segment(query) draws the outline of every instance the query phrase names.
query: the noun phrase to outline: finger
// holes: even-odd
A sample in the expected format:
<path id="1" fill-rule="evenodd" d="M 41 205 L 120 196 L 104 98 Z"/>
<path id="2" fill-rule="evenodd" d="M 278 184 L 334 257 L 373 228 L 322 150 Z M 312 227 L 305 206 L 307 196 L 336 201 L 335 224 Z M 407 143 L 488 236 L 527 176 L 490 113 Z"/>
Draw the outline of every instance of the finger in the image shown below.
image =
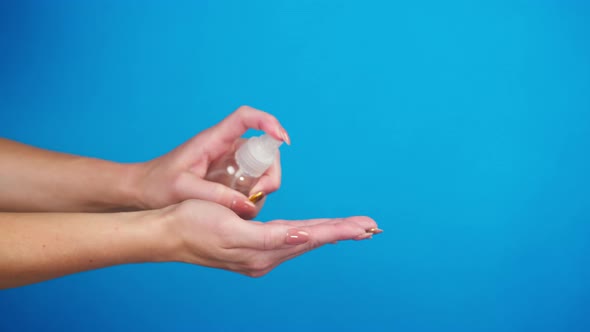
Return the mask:
<path id="1" fill-rule="evenodd" d="M 285 225 L 289 225 L 292 227 L 311 226 L 321 224 L 333 224 L 341 222 L 341 219 L 333 218 L 323 218 L 318 219 L 300 220 L 295 221 L 289 220 L 274 220 L 267 223 L 276 223 Z M 348 222 L 354 222 L 366 230 L 377 228 L 376 223 L 373 219 L 365 217 L 350 217 Z"/>
<path id="2" fill-rule="evenodd" d="M 339 221 L 333 218 L 319 218 L 317 219 L 301 220 L 297 221 L 287 220 L 275 220 L 267 222 L 269 224 L 276 224 L 289 225 L 293 227 L 312 226 L 313 225 L 325 223 L 334 223 L 339 222 Z"/>
<path id="3" fill-rule="evenodd" d="M 376 227 L 376 224 L 367 217 L 351 217 L 347 218 L 322 219 L 308 222 L 313 225 L 307 226 L 302 223 L 294 222 L 292 224 L 270 223 L 242 223 L 235 227 L 241 227 L 240 232 L 241 238 L 236 240 L 235 246 L 264 250 L 273 250 L 297 246 L 298 250 L 306 250 L 336 241 L 352 239 L 367 233 L 364 224 Z M 304 244 L 305 242 L 305 246 L 298 246 Z"/>
<path id="4" fill-rule="evenodd" d="M 322 245 L 336 241 L 349 240 L 355 239 L 367 233 L 367 227 L 376 228 L 377 226 L 374 220 L 368 217 L 358 216 L 353 217 L 343 218 L 338 218 L 333 222 L 327 222 L 309 226 L 297 227 L 300 229 L 309 233 L 310 234 L 309 241 L 304 245 L 311 248 L 318 247 Z"/>
<path id="5" fill-rule="evenodd" d="M 247 248 L 261 250 L 275 250 L 307 242 L 309 234 L 297 228 L 291 227 L 287 225 L 263 223 L 257 222 L 241 223 L 236 225 L 234 230 L 241 236 L 235 239 L 231 245 L 233 248 Z"/>
<path id="6" fill-rule="evenodd" d="M 252 129 L 261 130 L 278 140 L 284 141 L 290 144 L 290 140 L 285 130 L 276 118 L 270 114 L 247 106 L 242 106 L 219 123 L 206 131 L 210 138 L 208 144 L 207 150 L 210 160 L 215 160 L 232 146 L 236 140 L 240 138 L 248 129 Z"/>
<path id="7" fill-rule="evenodd" d="M 280 153 L 278 150 L 274 163 L 260 178 L 251 190 L 250 195 L 256 194 L 262 192 L 265 196 L 276 191 L 280 188 L 282 172 L 280 158 Z"/>
<path id="8" fill-rule="evenodd" d="M 181 200 L 193 199 L 193 198 L 210 201 L 224 206 L 231 209 L 238 215 L 243 216 L 256 215 L 257 207 L 251 202 L 241 193 L 221 184 L 204 180 L 189 172 L 181 175 L 177 185 L 177 189 Z"/>
<path id="9" fill-rule="evenodd" d="M 255 209 L 253 210 L 247 212 L 249 213 L 239 214 L 243 219 L 250 220 L 255 219 L 258 214 L 264 205 L 266 200 L 266 197 L 264 196 L 256 201 L 251 200 L 252 196 L 251 195 L 248 199 L 253 205 L 254 203 Z"/>
<path id="10" fill-rule="evenodd" d="M 276 252 L 278 260 L 282 262 L 293 258 L 320 247 L 326 244 L 346 240 L 363 240 L 371 237 L 372 233 L 367 233 L 363 226 L 358 226 L 364 222 L 358 222 L 359 217 L 354 217 L 352 218 L 346 218 L 346 221 L 335 223 L 326 223 L 302 228 L 310 233 L 310 240 L 304 244 L 281 250 Z M 360 218 L 371 220 L 370 218 L 364 217 Z"/>
<path id="11" fill-rule="evenodd" d="M 327 243 L 331 243 L 336 241 L 329 241 L 336 239 L 343 240 L 358 239 L 358 233 L 363 236 L 367 234 L 364 229 L 366 222 L 375 225 L 371 218 L 363 217 L 350 217 L 352 218 L 334 219 L 321 219 L 306 221 L 302 222 L 315 223 L 314 225 L 298 228 L 309 233 L 309 240 L 301 245 L 291 246 L 286 246 L 273 250 L 265 250 L 259 251 L 260 262 L 269 262 L 269 264 L 263 264 L 264 268 L 263 274 L 268 272 L 285 261 L 292 259 Z"/>
<path id="12" fill-rule="evenodd" d="M 320 224 L 325 224 L 323 223 L 330 224 L 336 223 L 339 222 L 332 219 L 324 218 L 326 219 L 317 219 L 301 221 L 297 222 L 297 225 L 302 226 L 310 226 Z M 268 223 L 275 223 L 285 225 L 293 225 L 294 221 L 282 220 L 275 220 Z M 331 243 L 331 244 L 335 244 L 338 242 L 336 241 L 332 242 Z"/>

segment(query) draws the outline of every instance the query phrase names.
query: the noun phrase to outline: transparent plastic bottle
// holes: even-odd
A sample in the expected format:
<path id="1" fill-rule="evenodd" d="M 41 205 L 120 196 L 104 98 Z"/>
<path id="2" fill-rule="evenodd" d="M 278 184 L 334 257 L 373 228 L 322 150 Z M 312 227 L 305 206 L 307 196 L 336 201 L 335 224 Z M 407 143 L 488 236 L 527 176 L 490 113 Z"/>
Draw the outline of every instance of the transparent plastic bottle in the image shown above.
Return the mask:
<path id="1" fill-rule="evenodd" d="M 274 162 L 278 149 L 283 142 L 275 139 L 265 133 L 264 135 L 250 138 L 234 152 L 233 151 L 213 162 L 210 166 L 205 177 L 206 180 L 220 183 L 249 196 L 250 191 L 257 181 Z"/>

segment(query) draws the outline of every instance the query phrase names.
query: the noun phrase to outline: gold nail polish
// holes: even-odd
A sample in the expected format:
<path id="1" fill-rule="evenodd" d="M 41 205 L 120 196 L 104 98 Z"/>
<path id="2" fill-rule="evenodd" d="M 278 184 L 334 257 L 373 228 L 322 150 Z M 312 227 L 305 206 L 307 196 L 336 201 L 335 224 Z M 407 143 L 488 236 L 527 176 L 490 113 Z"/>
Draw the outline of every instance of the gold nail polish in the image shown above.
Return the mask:
<path id="1" fill-rule="evenodd" d="M 372 228 L 367 230 L 367 233 L 378 234 L 382 233 L 384 231 L 378 228 Z"/>
<path id="2" fill-rule="evenodd" d="M 249 201 L 255 204 L 260 201 L 260 200 L 264 198 L 264 193 L 261 191 L 254 194 L 249 197 Z"/>

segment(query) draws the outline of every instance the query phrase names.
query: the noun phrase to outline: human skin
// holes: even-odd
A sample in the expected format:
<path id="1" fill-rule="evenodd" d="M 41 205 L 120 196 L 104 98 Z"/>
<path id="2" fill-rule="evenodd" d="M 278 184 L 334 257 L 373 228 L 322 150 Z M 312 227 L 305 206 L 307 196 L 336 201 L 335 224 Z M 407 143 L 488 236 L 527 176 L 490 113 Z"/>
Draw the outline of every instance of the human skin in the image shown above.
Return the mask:
<path id="1" fill-rule="evenodd" d="M 202 132 L 170 152 L 156 159 L 139 163 L 125 164 L 44 150 L 5 139 L 0 139 L 0 211 L 19 212 L 46 211 L 57 212 L 100 212 L 157 209 L 191 199 L 200 199 L 215 202 L 231 209 L 241 216 L 250 219 L 255 217 L 263 205 L 264 200 L 254 205 L 243 194 L 220 184 L 204 180 L 207 170 L 211 163 L 235 147 L 241 141 L 240 137 L 249 129 L 261 130 L 277 139 L 290 143 L 288 133 L 273 115 L 243 105 L 218 124 Z M 281 181 L 280 156 L 252 189 L 251 194 L 262 192 L 267 195 L 279 189 Z"/>
<path id="2" fill-rule="evenodd" d="M 276 220 L 264 223 L 247 220 L 255 217 L 265 200 L 253 205 L 243 194 L 219 184 L 204 180 L 207 169 L 212 162 L 240 144 L 242 134 L 250 128 L 264 131 L 275 138 L 290 143 L 289 137 L 280 123 L 270 114 L 245 106 L 240 108 L 218 124 L 202 132 L 169 153 L 148 162 L 124 164 L 43 150 L 5 139 L 0 139 L 0 212 L 0 243 L 0 288 L 16 287 L 82 271 L 129 263 L 178 261 L 232 271 L 254 277 L 262 276 L 283 262 L 325 244 L 343 240 L 362 240 L 381 232 L 373 220 L 367 217 L 316 219 L 297 221 Z M 278 156 L 274 164 L 259 180 L 250 193 L 271 193 L 279 189 L 281 178 L 280 160 Z"/>
<path id="3" fill-rule="evenodd" d="M 229 209 L 218 204 L 200 200 L 188 200 L 181 203 L 160 209 L 143 211 L 108 213 L 0 213 L 0 288 L 11 288 L 59 277 L 64 275 L 121 264 L 151 262 L 182 262 L 227 270 L 253 277 L 263 276 L 281 263 L 325 244 L 345 240 L 360 240 L 370 238 L 373 233 L 366 231 L 377 227 L 376 223 L 368 217 L 314 219 L 299 221 L 275 220 L 264 223 L 242 219 Z"/>

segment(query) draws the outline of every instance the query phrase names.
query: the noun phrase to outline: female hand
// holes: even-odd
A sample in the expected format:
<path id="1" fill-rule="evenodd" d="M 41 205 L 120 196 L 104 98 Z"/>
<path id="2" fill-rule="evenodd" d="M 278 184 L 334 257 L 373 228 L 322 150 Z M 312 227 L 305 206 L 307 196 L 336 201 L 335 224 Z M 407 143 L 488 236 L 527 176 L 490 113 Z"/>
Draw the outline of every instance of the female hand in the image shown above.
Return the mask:
<path id="1" fill-rule="evenodd" d="M 325 244 L 343 240 L 360 240 L 369 238 L 374 234 L 381 233 L 374 220 L 368 217 L 360 217 L 317 219 L 298 221 L 277 220 L 265 223 L 243 220 L 227 208 L 210 202 L 198 200 L 189 200 L 182 203 L 163 209 L 162 216 L 169 233 L 169 238 L 176 239 L 167 260 L 181 261 L 210 267 L 224 269 L 254 277 L 263 276 L 281 263 Z"/>
<path id="2" fill-rule="evenodd" d="M 142 164 L 138 164 L 139 170 L 136 178 L 140 207 L 151 209 L 160 208 L 189 199 L 199 199 L 214 202 L 229 208 L 242 217 L 250 219 L 255 217 L 263 204 L 264 200 L 255 205 L 245 196 L 239 192 L 220 184 L 204 180 L 207 171 L 212 162 L 230 151 L 234 150 L 241 141 L 240 137 L 250 128 L 264 131 L 276 139 L 291 143 L 285 130 L 276 118 L 269 114 L 246 106 L 242 106 L 218 124 L 204 131 L 164 156 Z M 266 195 L 275 191 L 279 188 L 281 181 L 280 157 L 277 155 L 276 161 L 259 180 L 252 190 L 250 194 L 261 192 Z"/>
<path id="3" fill-rule="evenodd" d="M 0 289 L 20 286 L 83 271 L 130 263 L 179 261 L 228 270 L 254 277 L 262 276 L 283 262 L 327 243 L 351 239 L 362 240 L 380 232 L 373 220 L 367 217 L 358 217 L 291 221 L 277 220 L 266 223 L 243 220 L 230 210 L 216 203 L 198 200 L 189 200 L 162 209 L 116 213 L 0 213 Z"/>

